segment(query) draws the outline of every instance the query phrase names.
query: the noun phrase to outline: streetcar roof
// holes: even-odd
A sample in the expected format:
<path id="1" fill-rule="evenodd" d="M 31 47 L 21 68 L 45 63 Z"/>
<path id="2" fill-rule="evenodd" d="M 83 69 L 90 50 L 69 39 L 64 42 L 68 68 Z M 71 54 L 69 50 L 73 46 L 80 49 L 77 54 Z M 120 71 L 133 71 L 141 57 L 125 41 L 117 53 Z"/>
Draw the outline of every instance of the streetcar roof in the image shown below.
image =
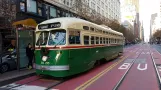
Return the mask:
<path id="1" fill-rule="evenodd" d="M 84 24 L 88 26 L 89 25 L 94 27 L 95 28 L 102 29 L 100 30 L 106 31 L 117 34 L 122 35 L 124 34 L 121 33 L 113 30 L 107 26 L 98 25 L 88 21 L 81 19 L 73 17 L 62 17 L 60 18 L 55 18 L 44 21 L 41 23 L 37 25 L 39 25 L 48 24 L 56 22 L 60 22 L 61 23 L 61 27 L 59 28 L 65 29 L 63 28 L 67 28 L 71 25 L 76 23 L 80 23 Z M 37 29 L 38 31 L 38 26 L 36 27 Z"/>

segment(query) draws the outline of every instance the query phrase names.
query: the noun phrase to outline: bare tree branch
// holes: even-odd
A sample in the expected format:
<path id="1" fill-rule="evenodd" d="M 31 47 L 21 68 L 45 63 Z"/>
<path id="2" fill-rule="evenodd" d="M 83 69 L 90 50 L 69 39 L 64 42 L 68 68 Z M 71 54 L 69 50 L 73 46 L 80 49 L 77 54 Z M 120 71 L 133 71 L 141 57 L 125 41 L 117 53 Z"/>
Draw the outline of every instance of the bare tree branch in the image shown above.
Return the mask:
<path id="1" fill-rule="evenodd" d="M 16 16 L 16 3 L 15 5 L 14 0 L 0 0 L 0 15 L 1 21 L 0 22 L 0 26 L 1 30 L 3 28 L 11 28 L 11 25 L 14 20 L 15 20 Z"/>

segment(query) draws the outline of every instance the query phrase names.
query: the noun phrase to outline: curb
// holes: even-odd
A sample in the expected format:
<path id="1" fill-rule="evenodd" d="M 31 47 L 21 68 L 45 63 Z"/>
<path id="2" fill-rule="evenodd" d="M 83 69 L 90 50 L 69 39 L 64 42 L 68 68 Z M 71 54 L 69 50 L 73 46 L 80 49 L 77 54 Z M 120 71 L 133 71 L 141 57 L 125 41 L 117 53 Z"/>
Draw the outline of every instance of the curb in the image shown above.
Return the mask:
<path id="1" fill-rule="evenodd" d="M 33 72 L 33 73 L 28 74 L 16 77 L 9 79 L 1 81 L 0 82 L 0 87 L 14 82 L 20 80 L 24 78 L 30 77 L 37 74 L 35 73 L 37 72 Z"/>

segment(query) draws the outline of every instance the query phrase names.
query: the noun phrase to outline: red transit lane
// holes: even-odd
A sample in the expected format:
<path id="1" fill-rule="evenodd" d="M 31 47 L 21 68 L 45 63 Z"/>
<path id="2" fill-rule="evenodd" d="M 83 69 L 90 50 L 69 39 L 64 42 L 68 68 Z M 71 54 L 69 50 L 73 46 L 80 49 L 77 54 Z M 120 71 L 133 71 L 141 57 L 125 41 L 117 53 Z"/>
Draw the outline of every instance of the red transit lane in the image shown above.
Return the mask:
<path id="1" fill-rule="evenodd" d="M 86 88 L 86 90 L 100 90 L 98 89 L 103 90 L 108 90 L 106 89 L 111 90 L 112 90 L 119 81 L 122 76 L 123 78 L 123 76 L 127 70 L 127 68 L 129 68 L 131 64 L 132 64 L 136 57 L 138 57 L 138 54 L 134 55 L 129 57 L 123 62 L 119 64 L 115 67 L 109 72 L 108 72 L 105 74 L 100 78 L 96 81 Z"/>
<path id="2" fill-rule="evenodd" d="M 47 87 L 50 87 L 54 85 L 55 85 L 60 82 L 60 81 L 49 79 L 51 80 L 45 79 L 41 79 L 34 81 L 30 83 L 25 84 L 21 86 L 13 88 L 11 89 L 20 90 L 31 90 L 29 89 L 34 90 L 35 88 L 35 90 L 39 89 L 37 90 L 44 90 L 49 88 Z"/>
<path id="3" fill-rule="evenodd" d="M 2 88 L 9 89 L 20 86 L 21 85 L 23 85 L 31 82 L 37 80 L 41 78 L 42 77 L 36 76 L 31 76 L 33 77 L 26 78 L 22 80 L 17 81 L 13 83 L 3 86 Z"/>
<path id="4" fill-rule="evenodd" d="M 72 90 L 77 88 L 77 87 L 91 79 L 97 75 L 102 71 L 106 69 L 110 68 L 111 65 L 119 61 L 121 59 L 116 60 L 118 61 L 114 60 L 116 61 L 112 61 L 106 64 L 92 70 L 89 70 L 91 71 L 80 76 L 67 81 L 53 88 L 53 89 L 68 90 Z M 136 53 L 136 50 L 138 50 L 138 46 L 134 46 L 130 48 L 124 52 L 123 57 L 125 57 L 132 54 L 132 53 Z M 112 76 L 114 76 L 113 74 Z M 112 82 L 111 80 L 110 82 Z M 105 86 L 107 86 L 106 84 Z"/>
<path id="5" fill-rule="evenodd" d="M 154 67 L 150 52 L 150 50 L 145 50 L 149 48 L 144 48 L 144 49 L 139 57 L 134 63 L 134 64 L 128 73 L 125 78 L 122 82 L 118 88 L 118 90 L 159 90 L 159 84 L 156 71 L 155 72 L 155 67 Z"/>
<path id="6" fill-rule="evenodd" d="M 7 89 L 26 90 L 44 90 L 50 88 L 58 90 L 116 90 L 114 89 L 121 90 L 159 90 L 159 81 L 154 67 L 152 58 L 154 58 L 154 60 L 158 69 L 157 70 L 161 72 L 161 54 L 160 54 L 154 49 L 149 49 L 151 48 L 147 45 L 134 45 L 136 46 L 129 47 L 125 49 L 124 50 L 123 56 L 119 57 L 119 58 L 106 63 L 86 72 L 72 78 L 64 82 L 59 80 L 57 80 L 50 78 L 45 78 L 37 76 L 33 76 L 13 83 L 2 87 L 0 87 L 0 89 Z"/>
<path id="7" fill-rule="evenodd" d="M 153 49 L 151 51 L 152 54 L 151 54 L 154 61 L 154 62 L 158 76 L 160 76 L 158 78 L 160 82 L 161 85 L 161 55 L 157 50 Z"/>

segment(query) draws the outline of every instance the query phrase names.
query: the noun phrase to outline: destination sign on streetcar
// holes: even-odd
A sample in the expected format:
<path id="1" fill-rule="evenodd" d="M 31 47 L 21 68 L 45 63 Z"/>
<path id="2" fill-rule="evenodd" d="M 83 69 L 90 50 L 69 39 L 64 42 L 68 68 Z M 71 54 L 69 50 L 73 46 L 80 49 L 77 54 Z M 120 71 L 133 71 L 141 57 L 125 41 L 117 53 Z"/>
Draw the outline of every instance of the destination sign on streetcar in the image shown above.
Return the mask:
<path id="1" fill-rule="evenodd" d="M 43 29 L 58 28 L 62 25 L 61 24 L 60 22 L 56 22 L 56 23 L 43 24 L 40 24 L 38 27 L 38 29 L 42 30 Z"/>

